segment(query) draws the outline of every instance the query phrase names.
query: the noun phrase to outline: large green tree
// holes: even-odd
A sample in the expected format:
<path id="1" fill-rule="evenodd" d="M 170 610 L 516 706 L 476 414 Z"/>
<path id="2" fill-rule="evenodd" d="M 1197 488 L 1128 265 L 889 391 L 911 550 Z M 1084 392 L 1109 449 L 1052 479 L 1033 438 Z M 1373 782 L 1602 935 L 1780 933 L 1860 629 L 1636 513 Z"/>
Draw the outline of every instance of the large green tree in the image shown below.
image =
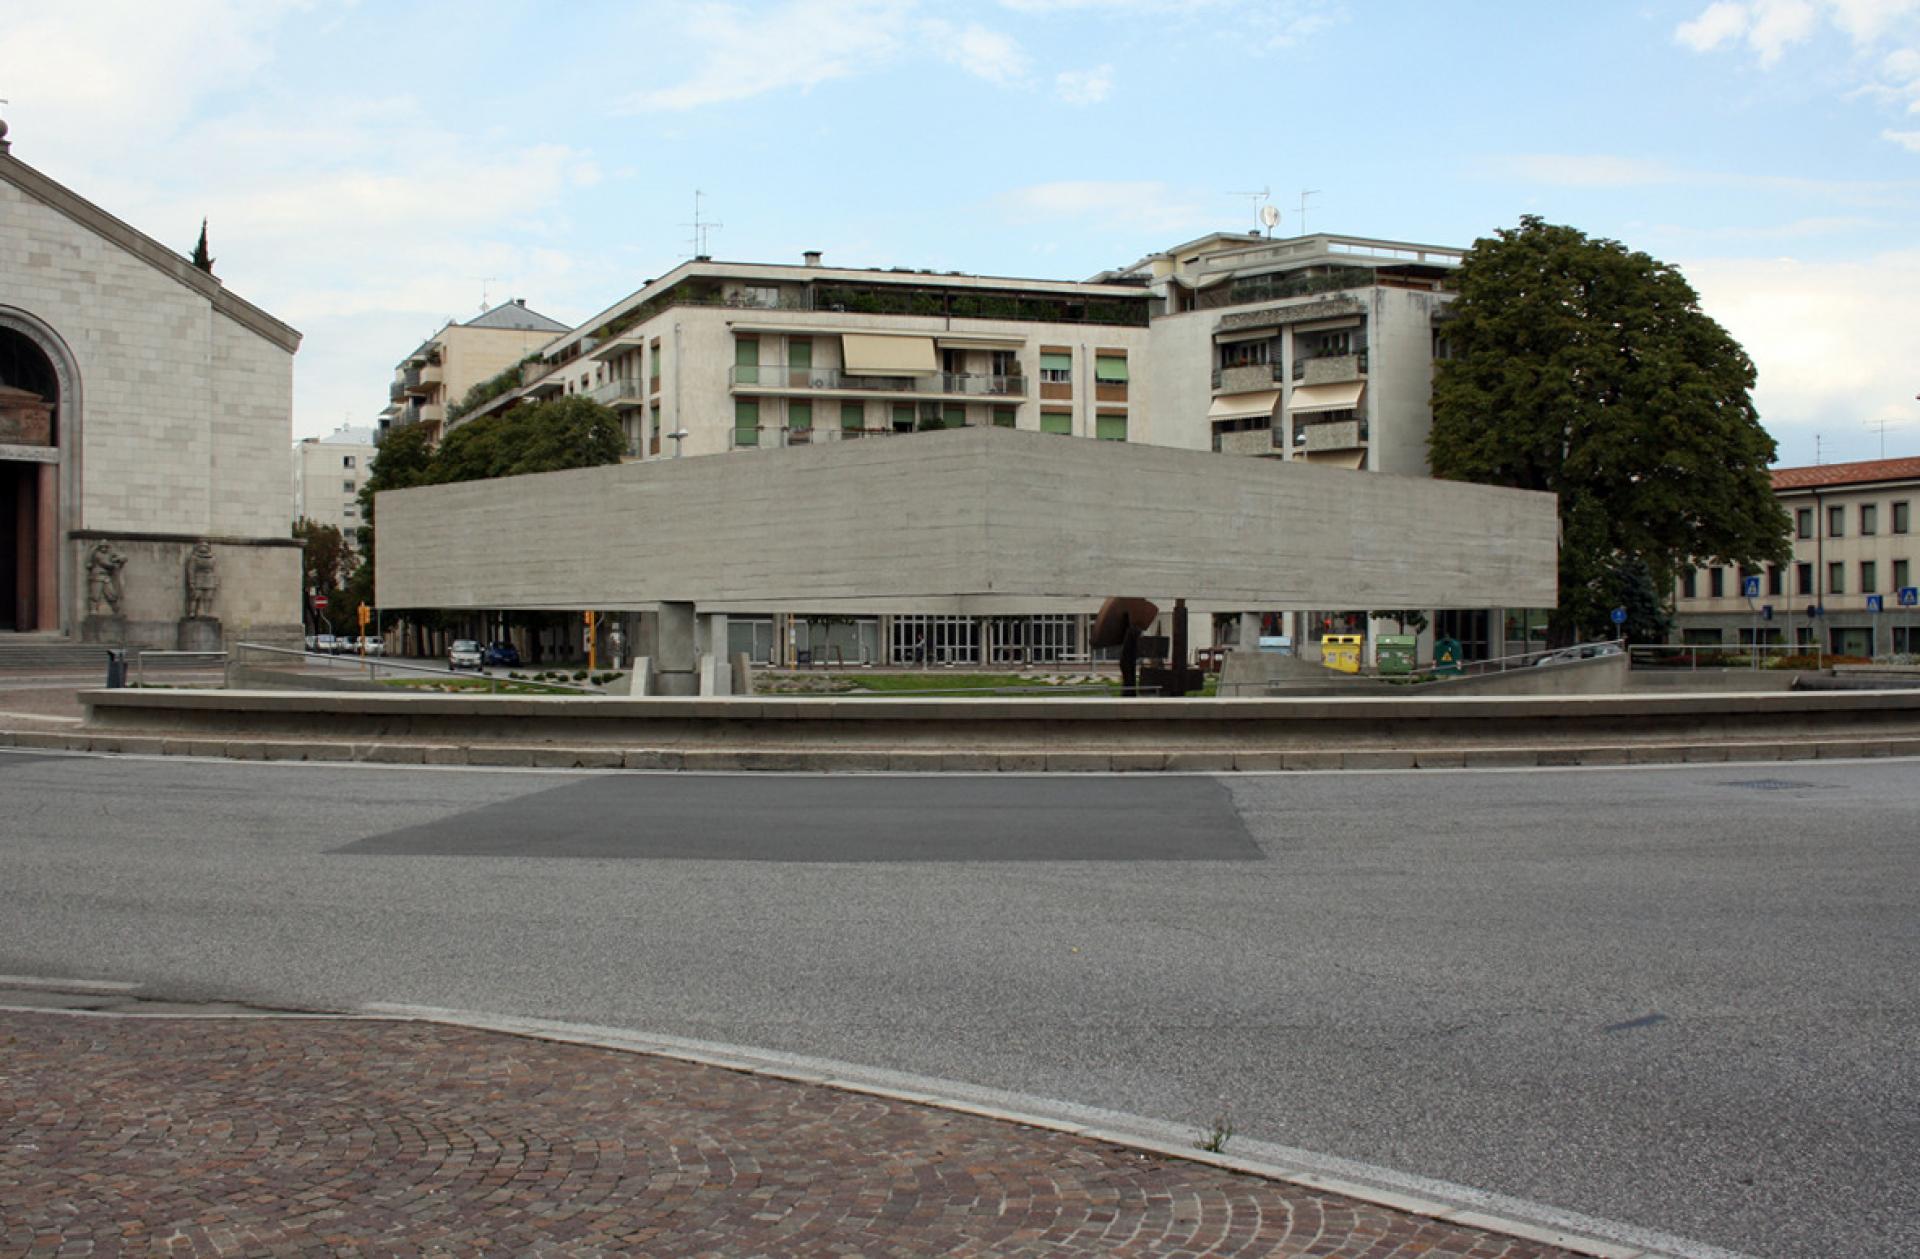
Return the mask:
<path id="1" fill-rule="evenodd" d="M 1768 469 L 1776 444 L 1760 425 L 1749 395 L 1755 368 L 1737 342 L 1699 307 L 1698 296 L 1677 269 L 1625 246 L 1527 215 L 1518 227 L 1475 242 L 1452 280 L 1456 296 L 1442 332 L 1451 354 L 1437 365 L 1429 459 L 1435 476 L 1551 492 L 1560 500 L 1559 602 L 1548 631 L 1556 644 L 1606 629 L 1610 607 L 1622 596 L 1621 574 L 1644 568 L 1656 589 L 1668 592 L 1679 569 L 1703 564 L 1750 565 L 1788 558 L 1787 517 L 1772 493 Z"/>

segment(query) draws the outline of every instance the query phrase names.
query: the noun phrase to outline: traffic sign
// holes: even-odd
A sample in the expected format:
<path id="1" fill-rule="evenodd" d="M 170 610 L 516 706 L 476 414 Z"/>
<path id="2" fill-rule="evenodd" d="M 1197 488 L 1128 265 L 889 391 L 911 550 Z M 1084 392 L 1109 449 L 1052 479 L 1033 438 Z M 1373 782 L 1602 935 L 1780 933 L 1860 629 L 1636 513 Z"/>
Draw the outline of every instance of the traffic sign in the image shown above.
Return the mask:
<path id="1" fill-rule="evenodd" d="M 1907 586 L 1900 588 L 1898 595 L 1898 604 L 1903 607 L 1911 607 L 1920 606 L 1920 587 Z"/>
<path id="2" fill-rule="evenodd" d="M 1879 613 L 1883 611 L 1883 596 L 1878 594 L 1867 595 L 1867 610 L 1871 613 Z"/>
<path id="3" fill-rule="evenodd" d="M 1615 607 L 1611 613 L 1611 621 L 1616 626 L 1624 625 L 1627 619 L 1627 610 L 1623 607 Z"/>
<path id="4" fill-rule="evenodd" d="M 1760 611 L 1761 619 L 1769 621 L 1773 619 L 1774 611 L 1774 606 L 1770 604 L 1761 605 Z"/>
<path id="5" fill-rule="evenodd" d="M 1759 597 L 1761 593 L 1761 579 L 1757 576 L 1747 576 L 1742 579 L 1742 587 L 1743 597 L 1750 599 Z"/>
<path id="6" fill-rule="evenodd" d="M 315 594 L 312 598 L 312 605 L 315 610 L 324 610 L 328 607 L 329 601 L 328 597 L 324 594 Z"/>

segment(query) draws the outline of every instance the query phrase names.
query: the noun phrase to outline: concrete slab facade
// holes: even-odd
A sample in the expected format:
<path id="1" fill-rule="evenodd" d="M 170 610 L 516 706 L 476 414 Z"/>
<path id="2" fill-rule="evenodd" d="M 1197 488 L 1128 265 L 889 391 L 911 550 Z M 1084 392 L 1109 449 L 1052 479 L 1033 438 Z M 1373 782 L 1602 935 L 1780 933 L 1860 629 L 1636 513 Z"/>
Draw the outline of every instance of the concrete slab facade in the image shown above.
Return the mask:
<path id="1" fill-rule="evenodd" d="M 1074 611 L 1115 593 L 1245 608 L 1549 606 L 1556 602 L 1555 499 L 1545 494 L 1123 443 L 1062 440 L 1050 434 L 984 427 L 608 467 L 389 492 L 378 500 L 377 592 L 382 606 L 516 610 L 640 610 L 666 600 L 695 602 L 705 610 L 1006 613 Z"/>

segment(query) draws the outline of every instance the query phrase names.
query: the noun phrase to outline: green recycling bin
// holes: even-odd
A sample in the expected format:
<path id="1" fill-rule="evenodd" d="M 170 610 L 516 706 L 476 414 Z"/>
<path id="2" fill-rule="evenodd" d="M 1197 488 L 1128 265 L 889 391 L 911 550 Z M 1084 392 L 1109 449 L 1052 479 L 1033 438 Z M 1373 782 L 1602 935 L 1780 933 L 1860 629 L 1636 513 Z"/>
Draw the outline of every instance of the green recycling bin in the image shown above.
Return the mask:
<path id="1" fill-rule="evenodd" d="M 1382 676 L 1406 676 L 1414 670 L 1416 663 L 1417 637 L 1413 635 L 1383 635 L 1376 637 L 1376 656 L 1378 673 Z"/>

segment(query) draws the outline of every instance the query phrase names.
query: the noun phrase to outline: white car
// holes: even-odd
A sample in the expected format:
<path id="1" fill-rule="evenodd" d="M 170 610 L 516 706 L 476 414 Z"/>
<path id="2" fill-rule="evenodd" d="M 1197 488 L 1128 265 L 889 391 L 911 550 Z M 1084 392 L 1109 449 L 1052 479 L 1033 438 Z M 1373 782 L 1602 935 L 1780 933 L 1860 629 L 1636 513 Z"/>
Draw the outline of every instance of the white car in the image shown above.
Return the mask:
<path id="1" fill-rule="evenodd" d="M 468 668 L 478 671 L 484 671 L 481 645 L 476 640 L 456 640 L 450 645 L 448 657 L 449 671 L 457 671 Z"/>

